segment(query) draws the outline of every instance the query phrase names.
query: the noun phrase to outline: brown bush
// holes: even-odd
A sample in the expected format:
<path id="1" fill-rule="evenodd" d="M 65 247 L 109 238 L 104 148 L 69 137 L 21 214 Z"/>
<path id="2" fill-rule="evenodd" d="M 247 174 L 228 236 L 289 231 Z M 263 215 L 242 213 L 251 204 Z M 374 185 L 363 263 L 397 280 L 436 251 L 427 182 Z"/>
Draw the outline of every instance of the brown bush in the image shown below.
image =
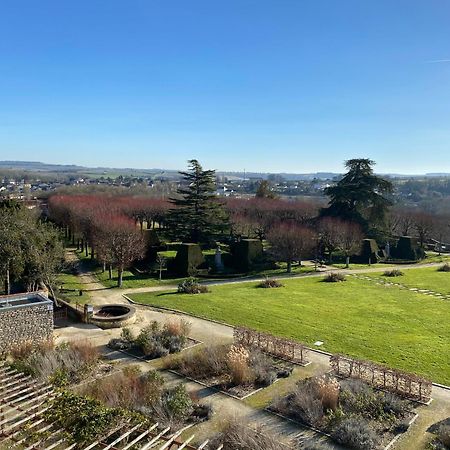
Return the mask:
<path id="1" fill-rule="evenodd" d="M 228 366 L 232 384 L 235 385 L 244 385 L 253 382 L 254 376 L 249 366 L 249 362 L 250 354 L 244 347 L 240 346 L 235 346 L 233 344 L 227 354 L 227 364 Z"/>
<path id="2" fill-rule="evenodd" d="M 258 285 L 259 288 L 277 288 L 285 286 L 279 281 L 275 279 L 267 278 L 265 280 L 261 281 Z"/>
<path id="3" fill-rule="evenodd" d="M 443 272 L 450 272 L 450 264 L 448 263 L 446 263 L 442 265 L 438 268 L 438 271 Z"/>
<path id="4" fill-rule="evenodd" d="M 346 281 L 346 276 L 342 273 L 336 272 L 332 272 L 328 274 L 323 278 L 324 283 L 325 282 L 342 282 Z"/>
<path id="5" fill-rule="evenodd" d="M 338 406 L 339 401 L 340 387 L 339 382 L 335 378 L 323 376 L 317 379 L 317 392 L 320 399 L 322 403 L 323 411 L 332 410 L 336 410 Z"/>
<path id="6" fill-rule="evenodd" d="M 164 324 L 164 329 L 168 335 L 173 336 L 188 336 L 190 333 L 191 328 L 191 324 L 183 319 L 179 319 L 181 320 L 170 320 Z"/>
<path id="7" fill-rule="evenodd" d="M 186 353 L 182 355 L 178 355 L 167 360 L 165 367 L 167 368 L 176 370 L 185 375 L 194 378 L 201 379 L 208 378 L 212 376 L 219 376 L 228 372 L 227 355 L 229 349 L 229 345 L 216 345 L 212 346 L 209 346 Z"/>
<path id="8" fill-rule="evenodd" d="M 267 432 L 260 429 L 254 430 L 248 424 L 237 419 L 232 419 L 226 421 L 222 431 L 212 438 L 208 446 L 208 449 L 215 449 L 222 445 L 223 450 L 241 450 L 245 449 L 260 450 L 282 450 L 285 448 L 289 448 L 280 441 L 280 437 L 270 434 Z"/>
<path id="9" fill-rule="evenodd" d="M 401 270 L 397 269 L 393 269 L 391 270 L 386 270 L 383 275 L 386 277 L 396 277 L 403 276 L 404 274 Z"/>

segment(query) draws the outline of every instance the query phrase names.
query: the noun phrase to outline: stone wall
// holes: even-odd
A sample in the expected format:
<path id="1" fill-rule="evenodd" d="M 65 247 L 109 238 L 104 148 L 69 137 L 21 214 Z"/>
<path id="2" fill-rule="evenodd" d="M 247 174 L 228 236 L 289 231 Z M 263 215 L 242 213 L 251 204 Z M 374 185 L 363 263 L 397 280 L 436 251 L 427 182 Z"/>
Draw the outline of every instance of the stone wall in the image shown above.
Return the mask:
<path id="1" fill-rule="evenodd" d="M 53 333 L 53 308 L 50 302 L 25 305 L 17 307 L 5 308 L 0 308 L 0 354 L 6 352 L 12 347 L 25 341 L 40 342 L 51 338 Z"/>

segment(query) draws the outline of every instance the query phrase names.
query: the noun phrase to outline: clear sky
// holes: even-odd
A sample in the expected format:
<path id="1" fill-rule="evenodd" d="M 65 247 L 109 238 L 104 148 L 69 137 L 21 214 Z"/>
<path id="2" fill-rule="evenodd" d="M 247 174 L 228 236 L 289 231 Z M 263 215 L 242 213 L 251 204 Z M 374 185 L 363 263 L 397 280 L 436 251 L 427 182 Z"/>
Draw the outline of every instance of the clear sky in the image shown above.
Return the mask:
<path id="1" fill-rule="evenodd" d="M 341 171 L 344 158 L 369 157 L 377 161 L 379 172 L 416 173 L 450 171 L 450 1 L 444 0 L 77 0 L 0 0 L 0 159 L 29 160 L 97 166 L 152 168 L 184 168 L 188 158 L 198 158 L 205 167 L 226 170 L 288 172 Z"/>

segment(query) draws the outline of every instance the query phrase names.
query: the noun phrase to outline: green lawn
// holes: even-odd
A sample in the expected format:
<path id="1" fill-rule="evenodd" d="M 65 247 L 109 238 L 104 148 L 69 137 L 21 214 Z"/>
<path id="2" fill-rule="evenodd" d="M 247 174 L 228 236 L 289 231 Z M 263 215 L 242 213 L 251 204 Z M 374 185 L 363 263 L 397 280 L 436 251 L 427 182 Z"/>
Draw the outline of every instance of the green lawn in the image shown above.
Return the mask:
<path id="1" fill-rule="evenodd" d="M 383 272 L 377 273 L 367 273 L 365 276 L 381 278 L 386 281 L 390 281 L 402 284 L 410 287 L 422 289 L 427 289 L 444 294 L 450 294 L 450 272 L 439 272 L 437 267 L 427 267 L 429 268 L 408 269 L 403 271 L 404 275 L 399 277 L 387 277 L 383 276 Z"/>
<path id="2" fill-rule="evenodd" d="M 450 306 L 448 302 L 397 288 L 376 285 L 369 281 L 349 279 L 344 283 L 323 283 L 319 277 L 284 281 L 285 287 L 277 289 L 257 289 L 255 282 L 211 287 L 211 293 L 194 296 L 173 293 L 154 293 L 136 294 L 131 296 L 135 301 L 185 311 L 195 315 L 218 320 L 234 325 L 243 325 L 301 341 L 310 346 L 317 340 L 325 341 L 322 350 L 345 353 L 427 376 L 438 382 L 450 384 Z"/>
<path id="3" fill-rule="evenodd" d="M 82 304 L 86 303 L 89 299 L 89 294 L 85 291 L 85 287 L 78 277 L 79 276 L 69 273 L 61 273 L 58 277 L 59 286 L 64 290 L 68 290 L 60 293 L 59 295 L 62 299 L 70 302 L 71 303 L 78 303 Z M 83 290 L 83 294 L 81 297 L 79 294 L 79 290 Z"/>

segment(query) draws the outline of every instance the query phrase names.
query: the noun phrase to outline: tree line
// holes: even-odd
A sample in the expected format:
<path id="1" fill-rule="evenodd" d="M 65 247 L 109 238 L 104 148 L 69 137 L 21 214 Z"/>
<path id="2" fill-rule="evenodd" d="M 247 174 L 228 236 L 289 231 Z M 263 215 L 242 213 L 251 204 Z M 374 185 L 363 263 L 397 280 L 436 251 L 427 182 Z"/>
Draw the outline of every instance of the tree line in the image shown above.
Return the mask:
<path id="1" fill-rule="evenodd" d="M 91 255 L 110 268 L 117 267 L 121 286 L 123 270 L 135 261 L 143 257 L 146 250 L 146 241 L 142 232 L 145 228 L 153 230 L 168 240 L 199 243 L 205 246 L 215 247 L 218 241 L 228 243 L 246 238 L 252 238 L 267 241 L 273 257 L 286 263 L 289 272 L 293 262 L 306 258 L 327 256 L 331 263 L 334 252 L 339 251 L 349 261 L 350 256 L 358 252 L 364 237 L 375 238 L 380 244 L 403 235 L 416 235 L 423 247 L 431 238 L 441 243 L 449 241 L 450 221 L 448 216 L 438 216 L 395 206 L 392 195 L 393 189 L 391 182 L 373 174 L 374 162 L 366 158 L 346 161 L 347 172 L 340 180 L 325 190 L 329 200 L 327 205 L 317 201 L 286 200 L 274 197 L 265 184 L 258 191 L 258 195 L 251 198 L 236 198 L 224 199 L 217 196 L 214 170 L 205 170 L 197 160 L 190 160 L 188 171 L 181 172 L 182 179 L 174 196 L 167 198 L 155 198 L 112 195 L 55 195 L 49 199 L 49 216 L 64 229 L 67 237 L 87 252 L 89 246 Z"/>
<path id="2" fill-rule="evenodd" d="M 20 290 L 33 291 L 43 288 L 48 288 L 52 293 L 57 283 L 57 276 L 63 264 L 63 248 L 58 231 L 53 225 L 43 221 L 38 212 L 25 208 L 23 204 L 9 200 L 0 201 L 0 277 L 6 294 L 10 294 L 14 283 L 20 285 Z"/>

